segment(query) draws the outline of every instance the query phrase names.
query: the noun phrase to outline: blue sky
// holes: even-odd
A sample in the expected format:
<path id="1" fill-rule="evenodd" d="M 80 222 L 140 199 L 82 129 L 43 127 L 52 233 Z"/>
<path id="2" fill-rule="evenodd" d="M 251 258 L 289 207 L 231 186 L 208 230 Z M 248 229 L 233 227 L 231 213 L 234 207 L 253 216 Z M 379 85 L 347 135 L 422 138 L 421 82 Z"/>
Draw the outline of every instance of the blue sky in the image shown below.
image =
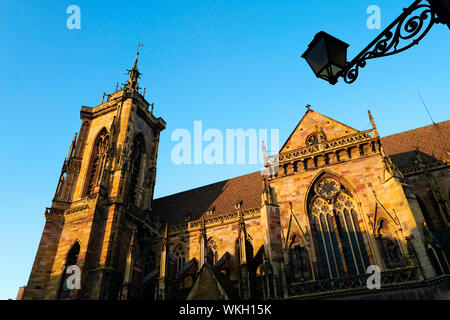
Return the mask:
<path id="1" fill-rule="evenodd" d="M 324 30 L 349 43 L 349 58 L 353 57 L 380 32 L 366 28 L 367 6 L 374 4 L 380 6 L 382 28 L 386 27 L 413 0 L 281 1 L 204 0 L 176 1 L 13 1 L 5 0 L 0 13 L 0 91 L 2 95 L 0 137 L 0 159 L 1 175 L 0 192 L 2 222 L 0 226 L 0 299 L 15 298 L 19 286 L 26 285 L 44 225 L 44 209 L 51 204 L 61 166 L 74 134 L 80 127 L 79 112 L 81 105 L 95 106 L 100 103 L 103 92 L 112 93 L 117 83 L 126 82 L 125 70 L 131 68 L 138 43 L 143 41 L 139 66 L 143 75 L 139 86 L 147 88 L 146 98 L 155 104 L 155 114 L 164 118 L 168 124 L 161 136 L 156 192 L 158 197 L 258 170 L 258 165 L 174 165 L 169 154 L 176 143 L 170 140 L 171 133 L 178 128 L 193 129 L 194 120 L 203 120 L 203 128 L 280 129 L 280 144 L 287 138 L 306 110 L 304 105 L 311 104 L 313 109 L 360 130 L 369 129 L 367 110 L 371 110 L 380 132 L 383 136 L 430 124 L 430 120 L 417 93 L 419 89 L 436 123 L 449 119 L 450 32 L 444 25 L 435 26 L 419 45 L 399 55 L 372 61 L 363 69 L 357 82 L 351 85 L 340 83 L 334 86 L 316 79 L 301 55 L 317 31 Z M 73 3 L 81 7 L 81 30 L 69 30 L 66 26 L 66 8 Z"/>

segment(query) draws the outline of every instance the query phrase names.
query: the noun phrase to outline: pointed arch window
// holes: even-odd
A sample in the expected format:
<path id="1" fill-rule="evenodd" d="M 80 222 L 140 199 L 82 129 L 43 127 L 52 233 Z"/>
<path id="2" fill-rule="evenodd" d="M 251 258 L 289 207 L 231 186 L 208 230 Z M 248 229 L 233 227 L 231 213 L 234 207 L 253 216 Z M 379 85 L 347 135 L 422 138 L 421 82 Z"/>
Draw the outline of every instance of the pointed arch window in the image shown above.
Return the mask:
<path id="1" fill-rule="evenodd" d="M 177 261 L 176 270 L 177 273 L 181 270 L 186 263 L 186 252 L 184 248 L 180 245 L 175 249 L 174 254 Z"/>
<path id="2" fill-rule="evenodd" d="M 444 252 L 443 251 L 439 244 L 435 243 L 435 247 L 431 243 L 427 243 L 426 247 L 426 251 L 428 256 L 435 271 L 438 275 L 441 274 L 448 274 L 450 271 L 450 266 Z"/>
<path id="3" fill-rule="evenodd" d="M 91 155 L 90 164 L 89 162 L 88 172 L 86 176 L 86 180 L 85 195 L 93 193 L 95 186 L 100 183 L 100 180 L 102 175 L 103 169 L 106 159 L 107 152 L 109 144 L 109 135 L 105 127 L 99 133 L 95 141 L 93 149 Z"/>
<path id="4" fill-rule="evenodd" d="M 326 138 L 323 133 L 317 132 L 315 132 L 307 136 L 306 141 L 305 141 L 307 146 L 310 146 L 315 145 L 320 143 L 321 141 L 326 140 Z"/>
<path id="5" fill-rule="evenodd" d="M 368 255 L 362 235 L 355 202 L 352 196 L 338 180 L 329 177 L 325 177 L 317 181 L 313 186 L 314 194 L 310 195 L 308 205 L 312 232 L 315 239 L 316 250 L 319 254 L 319 271 L 322 277 L 327 278 L 335 278 L 350 275 L 363 274 L 369 264 Z"/>
<path id="6" fill-rule="evenodd" d="M 420 197 L 416 195 L 416 199 L 418 203 L 425 221 L 427 225 L 430 230 L 434 230 L 435 228 L 433 220 L 431 215 L 427 208 L 427 207 L 423 201 Z"/>
<path id="7" fill-rule="evenodd" d="M 355 201 L 347 193 L 341 192 L 337 197 L 334 205 L 335 209 L 335 215 L 339 217 L 338 226 L 342 231 L 342 235 L 344 239 L 345 244 L 344 248 L 346 261 L 352 271 L 353 274 L 357 273 L 359 274 L 364 273 L 369 264 L 368 257 L 358 219 Z"/>
<path id="8" fill-rule="evenodd" d="M 130 162 L 130 182 L 129 187 L 128 200 L 132 203 L 136 203 L 137 197 L 139 190 L 139 179 L 141 171 L 142 166 L 142 162 L 143 156 L 145 152 L 145 142 L 144 138 L 142 134 L 138 134 L 135 138 L 133 142 L 132 151 Z"/>
<path id="9" fill-rule="evenodd" d="M 218 248 L 217 244 L 214 239 L 210 239 L 208 243 L 208 247 L 212 256 L 212 262 L 214 266 L 218 261 Z"/>
<path id="10" fill-rule="evenodd" d="M 80 246 L 78 242 L 75 242 L 69 251 L 67 255 L 66 262 L 64 266 L 61 281 L 59 290 L 58 295 L 58 299 L 65 299 L 70 297 L 71 289 L 70 290 L 67 285 L 67 281 L 68 277 L 72 274 L 67 274 L 67 269 L 68 267 L 73 265 L 77 265 L 79 253 L 80 253 Z"/>

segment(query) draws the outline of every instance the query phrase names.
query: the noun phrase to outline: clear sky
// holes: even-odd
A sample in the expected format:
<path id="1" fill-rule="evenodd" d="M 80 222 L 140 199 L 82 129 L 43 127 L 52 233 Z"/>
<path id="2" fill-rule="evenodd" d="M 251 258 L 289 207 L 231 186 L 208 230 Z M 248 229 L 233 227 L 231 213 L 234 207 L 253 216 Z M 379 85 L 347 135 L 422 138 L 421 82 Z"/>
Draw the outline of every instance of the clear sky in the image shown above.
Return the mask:
<path id="1" fill-rule="evenodd" d="M 306 111 L 305 105 L 310 104 L 313 109 L 360 130 L 369 129 L 367 110 L 371 110 L 382 136 L 431 124 L 417 93 L 419 89 L 436 123 L 449 119 L 450 30 L 444 25 L 435 26 L 419 45 L 399 55 L 372 61 L 363 69 L 357 82 L 351 85 L 341 82 L 334 86 L 316 78 L 300 56 L 317 31 L 324 30 L 349 43 L 349 58 L 353 57 L 381 31 L 369 30 L 366 25 L 368 5 L 380 6 L 382 28 L 386 27 L 413 0 L 356 0 L 336 1 L 276 0 L 102 1 L 65 1 L 3 0 L 0 15 L 0 90 L 1 94 L 0 159 L 1 176 L 0 189 L 1 212 L 0 237 L 0 299 L 15 298 L 19 287 L 26 285 L 44 225 L 44 209 L 51 205 L 62 163 L 67 153 L 74 134 L 80 127 L 79 111 L 82 104 L 93 107 L 100 103 L 103 92 L 113 93 L 117 82 L 126 82 L 125 71 L 132 66 L 138 42 L 143 42 L 139 66 L 143 75 L 139 86 L 147 88 L 146 99 L 155 103 L 155 114 L 167 120 L 167 129 L 161 135 L 156 191 L 158 197 L 248 173 L 258 169 L 256 165 L 174 165 L 171 160 L 171 151 L 176 143 L 170 140 L 171 132 L 180 127 L 192 132 L 194 120 L 202 120 L 204 129 L 279 129 L 281 145 Z M 67 7 L 74 4 L 81 8 L 81 30 L 70 30 L 66 27 Z"/>

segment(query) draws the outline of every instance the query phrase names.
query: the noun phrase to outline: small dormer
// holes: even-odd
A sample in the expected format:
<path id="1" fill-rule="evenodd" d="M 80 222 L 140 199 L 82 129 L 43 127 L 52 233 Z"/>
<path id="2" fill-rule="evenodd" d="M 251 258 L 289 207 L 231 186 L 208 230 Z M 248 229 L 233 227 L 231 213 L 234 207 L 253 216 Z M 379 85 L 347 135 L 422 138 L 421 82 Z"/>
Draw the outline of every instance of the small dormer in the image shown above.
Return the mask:
<path id="1" fill-rule="evenodd" d="M 240 209 L 242 207 L 243 201 L 242 200 L 240 201 L 239 202 L 235 204 L 235 209 Z"/>
<path id="2" fill-rule="evenodd" d="M 207 216 L 208 215 L 212 215 L 213 214 L 215 210 L 215 206 L 214 206 L 210 208 L 206 211 Z"/>

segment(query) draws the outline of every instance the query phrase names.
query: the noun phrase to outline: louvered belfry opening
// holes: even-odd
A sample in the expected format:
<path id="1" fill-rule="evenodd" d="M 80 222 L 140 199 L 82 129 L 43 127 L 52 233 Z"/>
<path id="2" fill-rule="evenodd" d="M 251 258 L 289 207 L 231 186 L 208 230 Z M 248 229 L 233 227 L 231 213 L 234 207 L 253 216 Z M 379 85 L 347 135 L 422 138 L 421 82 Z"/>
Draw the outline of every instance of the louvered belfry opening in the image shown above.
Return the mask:
<path id="1" fill-rule="evenodd" d="M 139 178 L 141 170 L 142 164 L 142 159 L 145 152 L 145 143 L 144 138 L 142 134 L 138 134 L 135 138 L 133 143 L 130 166 L 130 180 L 128 197 L 128 201 L 135 204 L 139 186 Z"/>

